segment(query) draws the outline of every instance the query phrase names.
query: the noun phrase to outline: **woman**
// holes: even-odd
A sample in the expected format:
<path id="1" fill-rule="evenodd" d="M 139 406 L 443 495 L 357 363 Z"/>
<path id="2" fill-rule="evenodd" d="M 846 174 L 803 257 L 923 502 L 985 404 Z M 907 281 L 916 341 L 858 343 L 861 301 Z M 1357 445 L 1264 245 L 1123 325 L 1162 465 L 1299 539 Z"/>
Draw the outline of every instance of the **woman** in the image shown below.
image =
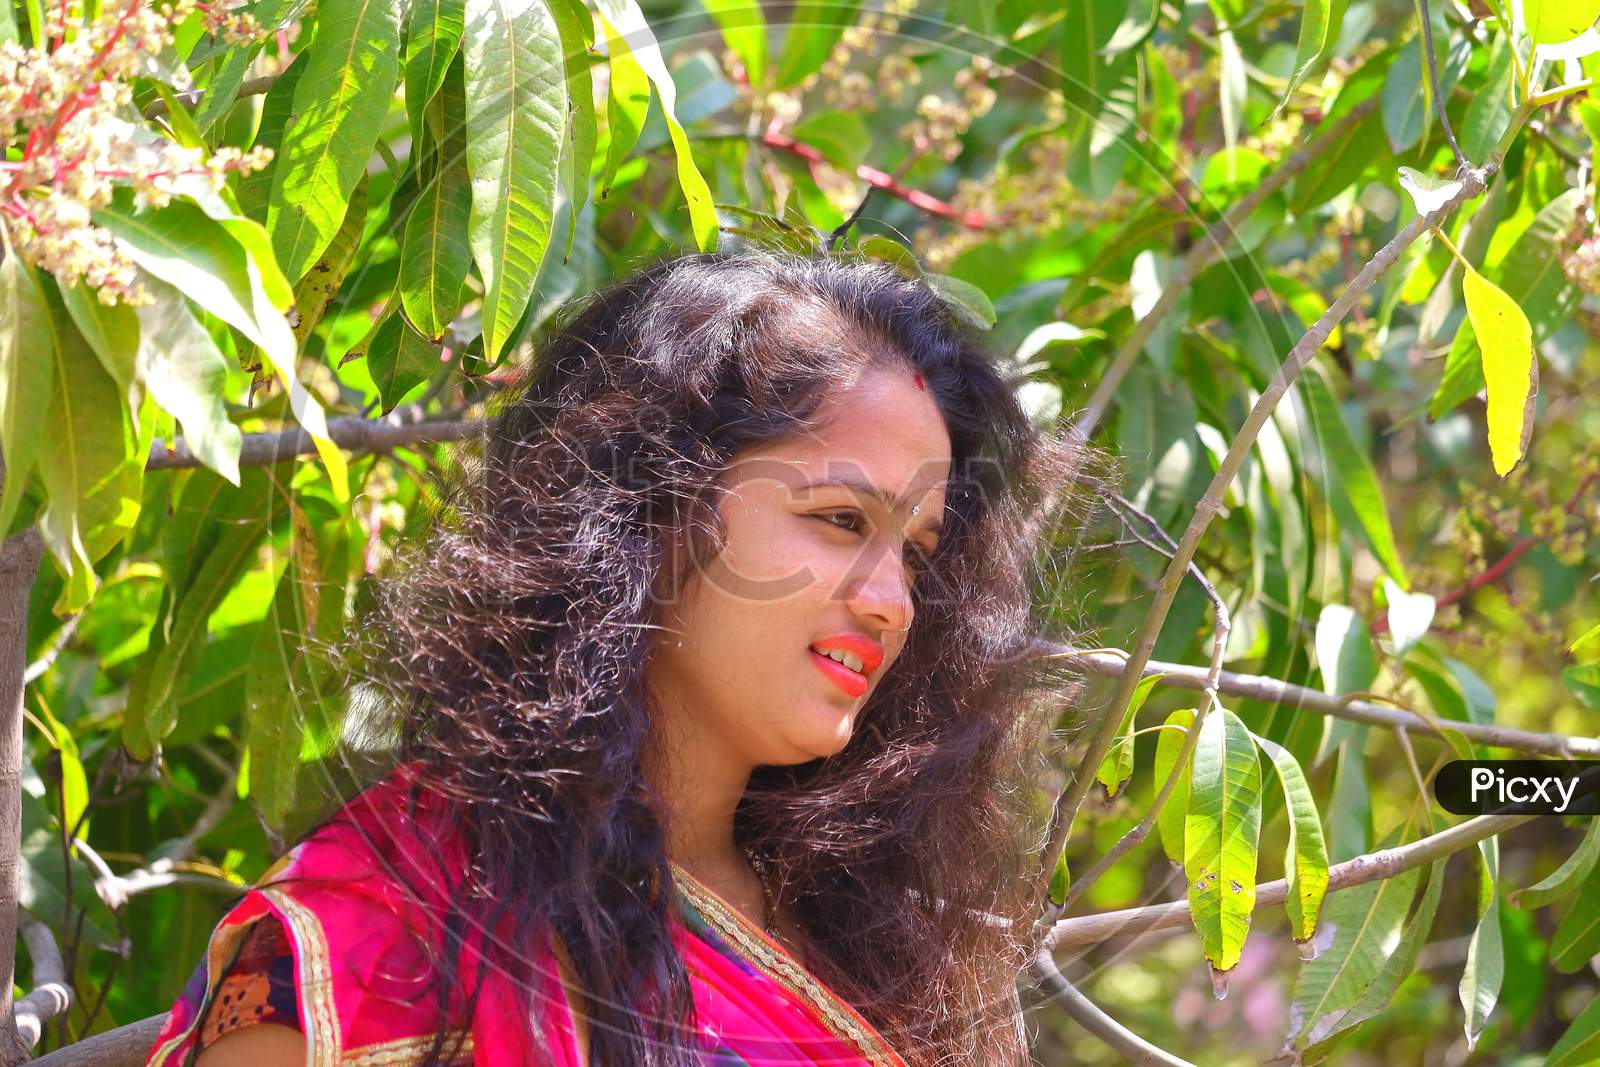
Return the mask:
<path id="1" fill-rule="evenodd" d="M 383 579 L 347 660 L 352 676 L 389 697 L 398 766 L 310 835 L 226 917 L 151 1054 L 150 1064 L 267 1067 L 280 1063 L 927 1064 L 1028 1063 L 1015 990 L 1036 901 L 1028 877 L 1038 844 L 1028 828 L 1049 725 L 1074 684 L 1031 657 L 1035 562 L 1081 457 L 1065 439 L 1035 433 L 994 362 L 929 289 L 879 262 L 747 251 L 683 256 L 654 264 L 563 313 L 526 388 L 499 407 L 480 446 L 455 473 L 431 534 Z"/>

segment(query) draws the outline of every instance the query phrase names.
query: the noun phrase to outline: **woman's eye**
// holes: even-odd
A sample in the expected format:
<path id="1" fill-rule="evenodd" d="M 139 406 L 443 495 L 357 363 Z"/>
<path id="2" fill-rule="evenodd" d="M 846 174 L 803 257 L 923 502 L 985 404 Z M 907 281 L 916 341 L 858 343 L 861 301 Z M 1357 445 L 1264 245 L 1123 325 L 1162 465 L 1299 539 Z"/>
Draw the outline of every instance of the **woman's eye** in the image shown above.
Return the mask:
<path id="1" fill-rule="evenodd" d="M 840 528 L 851 531 L 859 530 L 860 522 L 859 516 L 849 512 L 839 512 L 837 513 L 827 513 L 813 516 Z"/>

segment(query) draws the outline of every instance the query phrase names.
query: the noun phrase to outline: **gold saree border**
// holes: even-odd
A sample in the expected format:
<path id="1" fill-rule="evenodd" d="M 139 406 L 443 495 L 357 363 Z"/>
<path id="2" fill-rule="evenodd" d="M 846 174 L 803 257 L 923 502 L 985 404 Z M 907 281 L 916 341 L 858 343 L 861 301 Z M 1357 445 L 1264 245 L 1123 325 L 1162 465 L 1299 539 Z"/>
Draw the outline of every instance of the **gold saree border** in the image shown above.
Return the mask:
<path id="1" fill-rule="evenodd" d="M 202 1006 L 213 992 L 218 982 L 221 971 L 246 932 L 262 916 L 258 916 L 250 921 L 215 930 L 208 942 L 206 957 L 206 992 L 202 1000 Z M 189 1039 L 201 1023 L 202 1016 L 197 1012 L 196 1017 L 188 1026 L 158 1047 L 154 1047 L 146 1057 L 146 1062 L 161 1064 Z"/>
<path id="2" fill-rule="evenodd" d="M 872 1062 L 886 1063 L 894 1067 L 906 1067 L 905 1063 L 861 1015 L 816 978 L 791 953 L 704 883 L 673 861 L 668 860 L 677 884 L 698 910 L 766 975 L 799 999 L 834 1036 L 852 1045 Z"/>
<path id="3" fill-rule="evenodd" d="M 308 1067 L 337 1067 L 341 1053 L 342 1043 L 333 994 L 332 972 L 327 941 L 320 922 L 314 912 L 281 889 L 263 887 L 259 891 L 276 909 L 288 925 L 300 951 L 297 962 L 297 980 L 300 992 L 302 1025 L 311 1041 Z"/>
<path id="4" fill-rule="evenodd" d="M 432 1047 L 434 1038 L 431 1034 L 360 1046 L 344 1052 L 340 1060 L 340 1067 L 393 1067 L 413 1064 Z M 469 1031 L 453 1030 L 447 1032 L 444 1049 L 452 1054 L 449 1063 L 472 1063 L 474 1054 L 474 1041 Z"/>

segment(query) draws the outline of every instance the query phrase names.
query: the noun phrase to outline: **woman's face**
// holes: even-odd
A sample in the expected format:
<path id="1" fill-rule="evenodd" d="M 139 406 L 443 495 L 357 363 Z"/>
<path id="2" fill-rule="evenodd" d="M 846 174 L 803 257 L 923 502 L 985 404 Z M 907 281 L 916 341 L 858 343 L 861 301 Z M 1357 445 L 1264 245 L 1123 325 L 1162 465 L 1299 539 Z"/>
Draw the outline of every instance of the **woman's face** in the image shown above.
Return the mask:
<path id="1" fill-rule="evenodd" d="M 663 626 L 647 677 L 671 738 L 702 768 L 710 762 L 747 771 L 760 764 L 795 764 L 836 753 L 848 743 L 860 709 L 898 657 L 913 619 L 912 583 L 919 560 L 936 546 L 952 456 L 943 417 L 918 375 L 897 365 L 870 369 L 834 390 L 820 409 L 820 428 L 775 445 L 748 450 L 731 463 L 719 508 L 726 532 L 726 549 L 689 578 L 674 602 L 663 605 Z"/>

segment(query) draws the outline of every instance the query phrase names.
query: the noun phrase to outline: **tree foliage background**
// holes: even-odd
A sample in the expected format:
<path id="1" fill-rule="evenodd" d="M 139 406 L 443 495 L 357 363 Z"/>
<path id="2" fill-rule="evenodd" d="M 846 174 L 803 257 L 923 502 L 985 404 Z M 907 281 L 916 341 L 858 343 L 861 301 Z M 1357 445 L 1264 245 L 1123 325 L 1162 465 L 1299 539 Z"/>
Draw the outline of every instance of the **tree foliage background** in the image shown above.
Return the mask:
<path id="1" fill-rule="evenodd" d="M 349 752 L 384 748 L 363 730 L 361 694 L 331 692 L 315 641 L 334 641 L 376 572 L 425 515 L 428 471 L 538 356 L 539 331 L 560 303 L 672 249 L 753 242 L 875 256 L 921 276 L 1013 362 L 1020 395 L 1040 424 L 1070 423 L 1116 456 L 1090 558 L 1056 602 L 1106 648 L 1054 650 L 1107 683 L 1039 798 L 1053 905 L 1029 1003 L 1040 1062 L 1319 1060 L 1568 1065 L 1600 1060 L 1600 821 L 1446 816 L 1426 781 L 1449 758 L 1599 756 L 1600 398 L 1596 336 L 1599 2 L 1432 0 L 934 2 L 537 0 L 179 0 L 0 1 L 0 529 L 46 561 L 6 572 L 28 604 L 8 722 L 21 715 L 19 917 L 26 943 L 16 996 L 54 979 L 72 995 L 64 1014 L 22 1000 L 15 1020 L 37 1053 L 164 1011 L 189 975 L 222 908 L 350 778 Z"/>

